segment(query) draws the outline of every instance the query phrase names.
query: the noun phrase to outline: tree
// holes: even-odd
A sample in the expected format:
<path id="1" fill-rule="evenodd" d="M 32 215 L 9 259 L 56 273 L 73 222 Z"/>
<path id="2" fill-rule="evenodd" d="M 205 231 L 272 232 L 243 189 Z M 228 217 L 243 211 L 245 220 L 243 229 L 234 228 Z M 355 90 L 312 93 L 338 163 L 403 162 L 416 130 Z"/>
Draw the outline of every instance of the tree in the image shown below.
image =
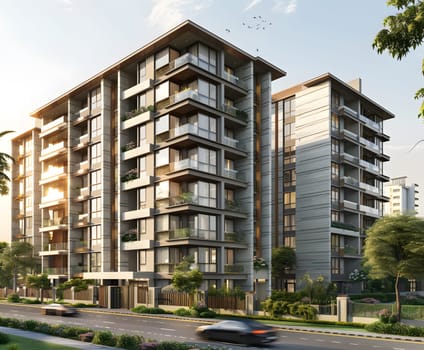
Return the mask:
<path id="1" fill-rule="evenodd" d="M 10 182 L 10 179 L 6 173 L 10 170 L 10 168 L 9 161 L 13 162 L 14 161 L 12 157 L 8 154 L 3 152 L 0 152 L 0 195 L 7 195 L 9 191 L 8 182 Z M 0 138 L 9 133 L 14 132 L 9 130 L 10 131 L 6 131 L 0 132 Z"/>
<path id="2" fill-rule="evenodd" d="M 185 292 L 191 295 L 195 295 L 194 294 L 200 286 L 203 280 L 203 275 L 198 268 L 191 268 L 195 261 L 193 256 L 187 256 L 175 267 L 175 271 L 172 277 L 172 285 L 179 291 Z"/>
<path id="3" fill-rule="evenodd" d="M 24 242 L 16 241 L 11 243 L 11 245 L 4 248 L 3 249 L 0 255 L 0 263 L 4 271 L 12 276 L 13 288 L 15 293 L 17 289 L 17 279 L 19 274 L 25 277 L 28 272 L 32 272 L 37 265 L 37 259 L 33 255 L 33 247 L 30 243 Z"/>
<path id="4" fill-rule="evenodd" d="M 274 248 L 272 252 L 272 276 L 276 278 L 279 282 L 279 286 L 281 290 L 281 283 L 286 276 L 289 270 L 293 270 L 296 264 L 296 254 L 294 249 L 289 247 L 280 247 L 278 248 Z"/>
<path id="5" fill-rule="evenodd" d="M 424 275 L 424 220 L 412 216 L 404 215 L 397 215 L 395 216 L 387 216 L 379 219 L 367 230 L 366 235 L 364 256 L 365 262 L 365 266 L 369 268 L 369 274 L 371 278 L 378 278 L 395 277 L 396 308 L 397 315 L 399 322 L 401 319 L 401 309 L 399 287 L 399 280 L 402 278 L 415 279 Z"/>
<path id="6" fill-rule="evenodd" d="M 73 287 L 75 292 L 79 292 L 85 290 L 87 290 L 90 285 L 94 285 L 95 284 L 93 280 L 83 279 L 78 278 L 76 279 L 71 279 L 65 282 L 60 284 L 57 289 L 57 295 L 59 299 L 63 299 L 63 295 L 64 291 Z"/>
<path id="7" fill-rule="evenodd" d="M 393 6 L 400 10 L 396 15 L 389 16 L 384 19 L 383 24 L 385 28 L 379 31 L 374 40 L 373 47 L 380 54 L 386 50 L 391 54 L 393 58 L 400 60 L 409 53 L 410 49 L 415 49 L 423 44 L 424 36 L 424 2 L 420 0 L 388 0 L 387 3 L 389 6 Z M 424 87 L 416 92 L 415 99 L 420 99 L 424 97 Z M 421 105 L 418 116 L 424 118 L 424 101 Z M 424 76 L 424 61 L 423 59 L 421 70 Z"/>
<path id="8" fill-rule="evenodd" d="M 51 288 L 51 284 L 49 279 L 48 278 L 47 274 L 42 274 L 40 275 L 31 275 L 27 276 L 27 284 L 29 287 L 37 289 L 37 299 L 38 301 L 40 295 L 39 291 L 41 290 L 41 304 L 43 301 L 43 291 Z"/>

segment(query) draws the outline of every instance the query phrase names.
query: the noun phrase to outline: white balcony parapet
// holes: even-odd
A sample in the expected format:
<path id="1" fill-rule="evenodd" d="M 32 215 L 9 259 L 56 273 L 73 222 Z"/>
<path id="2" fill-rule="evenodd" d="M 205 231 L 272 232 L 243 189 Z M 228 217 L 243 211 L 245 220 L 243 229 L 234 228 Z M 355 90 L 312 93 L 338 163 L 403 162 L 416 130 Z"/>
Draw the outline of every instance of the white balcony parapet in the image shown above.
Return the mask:
<path id="1" fill-rule="evenodd" d="M 152 240 L 140 240 L 136 241 L 122 242 L 122 250 L 126 250 L 124 251 L 131 250 L 151 249 L 154 247 L 154 241 Z"/>
<path id="2" fill-rule="evenodd" d="M 139 209 L 127 211 L 122 213 L 122 220 L 125 221 L 138 219 L 143 218 L 147 218 L 153 216 L 154 210 L 153 208 L 142 208 L 144 209 Z"/>
<path id="3" fill-rule="evenodd" d="M 358 203 L 346 200 L 343 201 L 343 206 L 346 208 L 357 210 L 358 208 Z"/>
<path id="4" fill-rule="evenodd" d="M 44 156 L 60 150 L 64 149 L 64 145 L 65 145 L 64 141 L 61 141 L 61 142 L 54 144 L 51 145 L 41 151 L 41 156 Z"/>
<path id="5" fill-rule="evenodd" d="M 343 106 L 339 106 L 339 111 L 342 110 L 348 114 L 354 117 L 355 118 L 359 117 L 358 116 L 358 112 L 353 109 L 345 105 L 341 105 Z"/>
<path id="6" fill-rule="evenodd" d="M 357 134 L 347 129 L 344 129 L 343 132 L 344 134 L 353 139 L 357 140 L 358 136 Z"/>
<path id="7" fill-rule="evenodd" d="M 359 186 L 359 181 L 356 179 L 352 177 L 348 176 L 345 176 L 342 178 L 345 183 L 348 184 L 355 186 Z"/>
<path id="8" fill-rule="evenodd" d="M 125 130 L 138 125 L 146 122 L 152 120 L 154 114 L 153 111 L 147 110 L 147 111 L 137 114 L 132 117 L 122 121 L 122 129 Z"/>
<path id="9" fill-rule="evenodd" d="M 41 176 L 41 179 L 48 179 L 48 178 L 64 174 L 65 169 L 64 166 L 60 167 L 52 167 L 50 166 L 47 171 L 44 171 Z"/>
<path id="10" fill-rule="evenodd" d="M 238 171 L 233 169 L 228 168 L 224 168 L 223 171 L 223 176 L 234 179 L 238 179 L 237 178 Z"/>
<path id="11" fill-rule="evenodd" d="M 197 126 L 196 126 L 192 124 L 188 123 L 186 124 L 185 124 L 170 130 L 170 135 L 171 137 L 175 137 L 186 134 L 191 134 L 198 135 L 199 131 Z"/>
<path id="12" fill-rule="evenodd" d="M 41 198 L 41 202 L 43 203 L 47 203 L 59 200 L 64 199 L 64 192 L 54 191 L 48 195 Z"/>
<path id="13" fill-rule="evenodd" d="M 43 133 L 49 130 L 59 126 L 66 121 L 65 117 L 64 115 L 42 126 L 40 132 Z"/>
<path id="14" fill-rule="evenodd" d="M 144 91 L 151 88 L 153 85 L 153 80 L 151 79 L 147 79 L 127 89 L 122 92 L 122 99 L 126 99 L 135 95 L 139 94 Z"/>
<path id="15" fill-rule="evenodd" d="M 359 159 L 358 157 L 351 155 L 347 153 L 343 153 L 343 157 L 347 160 L 352 162 L 357 163 Z"/>
<path id="16" fill-rule="evenodd" d="M 149 144 L 144 144 L 129 150 L 125 151 L 122 156 L 122 160 L 126 160 L 141 156 L 142 155 L 149 153 L 153 151 L 153 144 L 151 144 L 147 143 Z"/>

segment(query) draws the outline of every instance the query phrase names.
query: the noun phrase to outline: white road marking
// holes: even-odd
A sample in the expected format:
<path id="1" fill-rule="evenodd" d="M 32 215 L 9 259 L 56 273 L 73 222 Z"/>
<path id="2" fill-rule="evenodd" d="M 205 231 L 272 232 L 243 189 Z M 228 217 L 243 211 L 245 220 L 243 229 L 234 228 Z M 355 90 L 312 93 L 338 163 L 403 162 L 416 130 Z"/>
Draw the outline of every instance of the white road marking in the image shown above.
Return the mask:
<path id="1" fill-rule="evenodd" d="M 175 331 L 173 332 L 177 331 L 175 329 L 163 328 L 159 328 L 160 330 L 165 331 Z"/>
<path id="2" fill-rule="evenodd" d="M 103 321 L 103 323 L 110 324 L 114 324 L 117 322 L 107 321 Z"/>

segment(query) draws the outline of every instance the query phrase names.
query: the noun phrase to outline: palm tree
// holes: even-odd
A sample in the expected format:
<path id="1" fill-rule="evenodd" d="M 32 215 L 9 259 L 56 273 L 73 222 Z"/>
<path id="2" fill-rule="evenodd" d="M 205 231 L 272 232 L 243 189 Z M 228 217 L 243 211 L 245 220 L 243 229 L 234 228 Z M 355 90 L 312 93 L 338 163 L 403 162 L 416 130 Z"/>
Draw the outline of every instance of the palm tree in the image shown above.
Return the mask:
<path id="1" fill-rule="evenodd" d="M 9 162 L 14 160 L 9 154 L 2 152 L 0 152 L 0 195 L 4 195 L 8 194 L 9 190 L 8 182 L 10 182 L 10 179 L 6 173 L 6 172 L 10 170 L 10 166 Z M 0 138 L 9 133 L 14 132 L 9 130 L 7 131 L 0 132 Z"/>

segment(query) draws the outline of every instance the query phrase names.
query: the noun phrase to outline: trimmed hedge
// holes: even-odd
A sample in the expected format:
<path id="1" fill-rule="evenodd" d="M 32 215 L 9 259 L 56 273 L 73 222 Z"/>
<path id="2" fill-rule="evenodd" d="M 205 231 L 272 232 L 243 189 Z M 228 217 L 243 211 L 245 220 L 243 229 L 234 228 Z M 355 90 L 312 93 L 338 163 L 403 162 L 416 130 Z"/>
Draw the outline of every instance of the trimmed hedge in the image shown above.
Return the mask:
<path id="1" fill-rule="evenodd" d="M 365 329 L 371 332 L 387 334 L 401 335 L 405 336 L 424 337 L 424 327 L 416 327 L 398 323 L 385 323 L 379 321 L 365 326 Z"/>

